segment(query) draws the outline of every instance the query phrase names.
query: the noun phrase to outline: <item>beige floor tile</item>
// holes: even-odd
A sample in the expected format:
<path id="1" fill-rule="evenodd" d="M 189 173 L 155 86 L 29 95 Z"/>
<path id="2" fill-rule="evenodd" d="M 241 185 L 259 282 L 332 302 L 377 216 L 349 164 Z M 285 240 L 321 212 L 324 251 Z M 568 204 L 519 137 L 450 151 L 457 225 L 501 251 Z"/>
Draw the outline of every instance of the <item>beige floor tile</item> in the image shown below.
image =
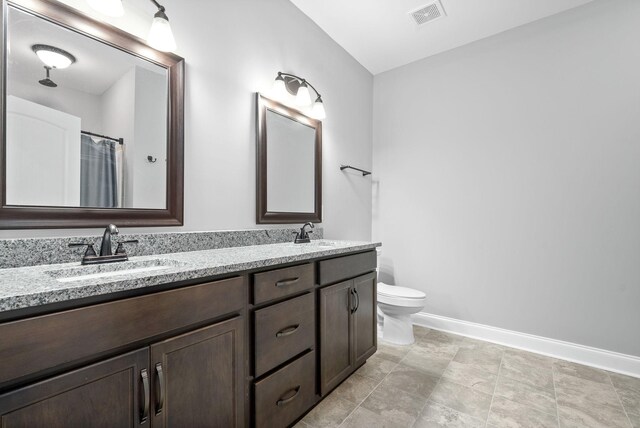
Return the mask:
<path id="1" fill-rule="evenodd" d="M 392 361 L 397 363 L 402 360 L 407 353 L 411 350 L 411 346 L 399 346 L 386 343 L 381 340 L 378 340 L 377 352 L 374 355 L 387 360 Z"/>
<path id="2" fill-rule="evenodd" d="M 426 356 L 451 360 L 455 356 L 459 349 L 459 345 L 455 342 L 450 342 L 430 341 L 427 336 L 424 339 L 416 342 L 412 347 L 412 351 Z"/>
<path id="3" fill-rule="evenodd" d="M 471 416 L 457 411 L 437 403 L 429 401 L 421 413 L 413 428 L 440 428 L 444 427 L 451 428 L 484 428 L 485 424 L 484 420 L 477 418 Z"/>
<path id="4" fill-rule="evenodd" d="M 623 405 L 627 412 L 636 413 L 640 413 L 640 378 L 636 378 L 615 373 L 609 373 L 612 382 L 621 400 Z"/>
<path id="5" fill-rule="evenodd" d="M 330 395 L 322 401 L 304 417 L 302 421 L 314 428 L 325 428 L 338 427 L 357 406 L 357 404 L 344 400 L 332 395 Z"/>
<path id="6" fill-rule="evenodd" d="M 568 375 L 580 378 L 586 380 L 599 383 L 608 384 L 610 383 L 609 375 L 606 371 L 599 369 L 571 362 L 561 360 L 557 360 L 553 366 L 555 372 L 564 375 Z"/>
<path id="7" fill-rule="evenodd" d="M 566 407 L 559 404 L 558 409 L 559 426 L 562 428 L 630 428 L 629 421 L 624 413 L 616 413 L 612 414 L 608 411 L 606 415 L 599 412 L 597 408 L 589 412 L 574 408 Z"/>
<path id="8" fill-rule="evenodd" d="M 578 426 L 582 423 L 586 426 L 596 426 L 629 427 L 630 425 L 614 387 L 610 384 L 604 384 L 569 375 L 555 373 L 556 396 L 561 425 L 570 426 Z"/>
<path id="9" fill-rule="evenodd" d="M 400 363 L 391 373 L 389 373 L 382 383 L 383 386 L 396 388 L 414 395 L 416 395 L 424 398 L 428 398 L 436 385 L 438 381 L 438 378 L 427 374 L 418 370 Z"/>
<path id="10" fill-rule="evenodd" d="M 453 358 L 453 361 L 460 364 L 472 365 L 482 369 L 486 372 L 497 374 L 500 367 L 503 352 L 499 348 L 474 346 L 475 347 L 461 347 Z"/>
<path id="11" fill-rule="evenodd" d="M 406 366 L 412 367 L 425 373 L 436 377 L 440 377 L 447 367 L 451 359 L 432 354 L 420 352 L 420 351 L 413 349 L 404 357 L 401 363 Z"/>
<path id="12" fill-rule="evenodd" d="M 492 354 L 501 357 L 508 348 L 504 347 L 504 346 L 471 338 L 464 338 L 459 344 L 460 348 L 469 349 L 473 349 L 481 351 L 485 354 Z"/>
<path id="13" fill-rule="evenodd" d="M 521 365 L 532 367 L 537 367 L 552 368 L 557 359 L 526 351 L 513 348 L 507 348 L 504 353 L 505 360 L 518 363 Z"/>
<path id="14" fill-rule="evenodd" d="M 633 427 L 634 428 L 640 428 L 640 412 L 639 410 L 639 414 L 629 413 L 627 413 L 628 416 Z"/>
<path id="15" fill-rule="evenodd" d="M 493 365 L 488 369 L 485 365 L 467 364 L 459 362 L 455 361 L 451 361 L 442 375 L 446 379 L 451 381 L 491 395 L 493 394 L 498 376 L 497 371 L 493 372 Z"/>
<path id="16" fill-rule="evenodd" d="M 396 367 L 397 363 L 381 357 L 375 354 L 366 361 L 366 363 L 355 373 L 360 375 L 365 376 L 374 380 L 380 381 L 390 372 Z"/>
<path id="17" fill-rule="evenodd" d="M 303 421 L 300 421 L 294 425 L 293 428 L 312 428 L 312 427 Z"/>
<path id="18" fill-rule="evenodd" d="M 356 373 L 348 378 L 334 390 L 331 394 L 341 399 L 350 401 L 354 403 L 359 404 L 372 392 L 379 383 L 380 382 Z"/>
<path id="19" fill-rule="evenodd" d="M 552 415 L 535 410 L 526 405 L 514 402 L 502 397 L 494 397 L 493 401 L 486 425 L 498 428 L 518 428 L 522 427 L 535 428 L 558 428 L 558 420 L 556 415 Z"/>
<path id="20" fill-rule="evenodd" d="M 344 422 L 341 428 L 408 428 L 410 425 L 403 424 L 391 419 L 385 418 L 371 411 L 361 407 L 358 407 Z"/>
<path id="21" fill-rule="evenodd" d="M 546 389 L 553 389 L 554 381 L 552 368 L 538 365 L 532 365 L 530 361 L 519 356 L 510 355 L 505 351 L 500 369 L 500 376 L 504 376 L 510 378 L 519 382 L 527 384 L 537 388 Z"/>
<path id="22" fill-rule="evenodd" d="M 417 340 L 417 338 L 423 337 L 430 333 L 432 330 L 428 328 L 415 325 L 413 326 L 414 336 Z"/>
<path id="23" fill-rule="evenodd" d="M 556 404 L 555 393 L 553 389 L 543 389 L 534 387 L 528 384 L 522 383 L 501 375 L 498 379 L 494 395 L 502 397 L 529 407 L 535 410 L 554 415 L 558 414 Z"/>
<path id="24" fill-rule="evenodd" d="M 471 416 L 482 419 L 486 419 L 491 402 L 491 395 L 442 379 L 441 379 L 431 395 L 430 400 Z"/>
<path id="25" fill-rule="evenodd" d="M 415 422 L 425 404 L 425 398 L 413 395 L 401 390 L 385 385 L 381 385 L 372 392 L 360 406 L 386 418 L 397 421 L 403 424 L 411 425 Z"/>

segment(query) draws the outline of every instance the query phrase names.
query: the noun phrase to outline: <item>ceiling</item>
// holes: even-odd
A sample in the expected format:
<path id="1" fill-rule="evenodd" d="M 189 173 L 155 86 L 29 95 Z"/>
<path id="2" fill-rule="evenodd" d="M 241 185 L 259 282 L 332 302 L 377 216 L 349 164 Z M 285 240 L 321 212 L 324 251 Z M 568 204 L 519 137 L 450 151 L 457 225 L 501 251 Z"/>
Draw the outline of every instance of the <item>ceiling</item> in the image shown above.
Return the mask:
<path id="1" fill-rule="evenodd" d="M 588 3 L 593 0 L 441 0 L 446 16 L 417 27 L 409 13 L 433 2 L 433 0 L 290 0 L 358 61 L 374 75 L 438 53 L 446 51 L 533 21 Z"/>
<path id="2" fill-rule="evenodd" d="M 94 95 L 101 95 L 115 83 L 122 76 L 136 66 L 161 74 L 167 73 L 163 68 L 97 41 L 10 7 L 8 13 L 8 39 L 9 47 L 7 75 L 9 83 L 14 80 L 36 85 L 39 80 L 45 77 L 44 65 L 30 48 L 35 44 L 48 44 L 65 50 L 77 57 L 77 62 L 63 70 L 52 70 L 51 77 L 59 86 Z"/>

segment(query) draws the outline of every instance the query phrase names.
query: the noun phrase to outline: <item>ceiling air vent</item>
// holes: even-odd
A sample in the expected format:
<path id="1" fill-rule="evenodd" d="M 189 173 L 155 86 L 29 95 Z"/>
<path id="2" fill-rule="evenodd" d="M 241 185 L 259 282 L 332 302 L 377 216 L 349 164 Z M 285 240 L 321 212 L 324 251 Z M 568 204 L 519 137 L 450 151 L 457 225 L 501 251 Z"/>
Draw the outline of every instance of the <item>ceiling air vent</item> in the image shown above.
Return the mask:
<path id="1" fill-rule="evenodd" d="M 437 0 L 418 9 L 414 11 L 410 12 L 410 14 L 418 26 L 424 24 L 446 16 L 445 10 L 442 6 L 441 2 Z"/>

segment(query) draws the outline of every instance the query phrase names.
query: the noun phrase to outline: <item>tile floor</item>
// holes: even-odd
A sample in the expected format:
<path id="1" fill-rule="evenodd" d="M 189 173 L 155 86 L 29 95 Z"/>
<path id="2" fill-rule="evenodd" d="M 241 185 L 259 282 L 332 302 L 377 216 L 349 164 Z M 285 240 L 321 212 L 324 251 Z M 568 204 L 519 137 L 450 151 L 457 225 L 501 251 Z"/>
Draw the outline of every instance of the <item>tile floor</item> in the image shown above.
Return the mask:
<path id="1" fill-rule="evenodd" d="M 353 427 L 363 428 L 386 427 L 413 427 L 417 428 L 446 427 L 611 427 L 640 428 L 640 379 L 624 376 L 585 366 L 468 338 L 416 327 L 416 343 L 408 347 L 395 347 L 379 342 L 378 352 L 368 360 L 366 364 L 342 384 L 297 424 L 295 428 Z"/>

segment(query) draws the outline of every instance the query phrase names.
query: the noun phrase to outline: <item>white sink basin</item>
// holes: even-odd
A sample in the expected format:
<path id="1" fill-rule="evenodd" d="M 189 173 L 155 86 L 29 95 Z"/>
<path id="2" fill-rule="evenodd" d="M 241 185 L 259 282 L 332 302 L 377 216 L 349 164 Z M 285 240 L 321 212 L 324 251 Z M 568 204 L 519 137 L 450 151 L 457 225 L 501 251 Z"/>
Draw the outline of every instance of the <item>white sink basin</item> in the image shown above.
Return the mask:
<path id="1" fill-rule="evenodd" d="M 309 249 L 330 249 L 340 245 L 340 243 L 331 241 L 323 240 L 318 240 L 316 241 L 312 241 L 308 243 L 304 243 L 298 244 L 292 243 L 288 245 L 294 248 Z"/>
<path id="2" fill-rule="evenodd" d="M 95 265 L 55 270 L 46 272 L 50 276 L 63 283 L 113 277 L 132 275 L 170 269 L 181 266 L 181 263 L 171 260 L 165 260 L 159 259 L 156 260 L 117 262 L 110 264 Z"/>

